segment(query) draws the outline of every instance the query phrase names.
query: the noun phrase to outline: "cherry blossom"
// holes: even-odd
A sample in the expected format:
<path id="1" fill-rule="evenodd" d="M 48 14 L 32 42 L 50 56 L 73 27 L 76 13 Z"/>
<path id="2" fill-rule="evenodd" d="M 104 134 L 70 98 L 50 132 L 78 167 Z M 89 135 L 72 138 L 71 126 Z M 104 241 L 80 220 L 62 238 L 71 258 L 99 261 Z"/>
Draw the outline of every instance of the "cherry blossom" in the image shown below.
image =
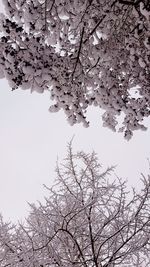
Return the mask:
<path id="1" fill-rule="evenodd" d="M 123 131 L 126 139 L 130 139 L 133 134 L 133 131 L 138 129 L 145 130 L 146 128 L 143 123 L 144 118 L 149 117 L 150 113 L 150 95 L 149 91 L 150 85 L 150 5 L 148 0 L 112 0 L 108 1 L 90 0 L 69 0 L 65 1 L 59 0 L 18 0 L 14 1 L 8 0 L 4 0 L 5 10 L 5 15 L 1 13 L 0 24 L 1 37 L 0 40 L 0 77 L 6 77 L 12 90 L 19 88 L 28 89 L 42 93 L 46 90 L 48 90 L 54 103 L 49 109 L 52 113 L 63 109 L 67 117 L 68 122 L 72 125 L 76 123 L 81 123 L 86 127 L 90 126 L 86 113 L 89 105 L 97 106 L 104 111 L 103 119 L 104 125 L 114 130 Z M 137 88 L 139 97 L 136 99 L 132 93 L 133 88 Z M 119 117 L 123 115 L 124 119 L 120 125 Z"/>

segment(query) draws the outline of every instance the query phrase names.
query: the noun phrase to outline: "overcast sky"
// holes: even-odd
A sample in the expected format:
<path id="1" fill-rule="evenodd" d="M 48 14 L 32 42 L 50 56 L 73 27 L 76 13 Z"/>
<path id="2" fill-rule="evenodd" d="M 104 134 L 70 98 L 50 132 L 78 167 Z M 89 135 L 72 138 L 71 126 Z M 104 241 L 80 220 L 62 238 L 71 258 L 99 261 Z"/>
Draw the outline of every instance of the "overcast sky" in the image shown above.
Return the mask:
<path id="1" fill-rule="evenodd" d="M 57 156 L 61 159 L 65 156 L 67 141 L 68 143 L 75 134 L 73 145 L 75 151 L 81 149 L 88 153 L 94 150 L 98 153 L 100 162 L 105 166 L 118 165 L 116 169 L 116 173 L 125 179 L 128 179 L 130 185 L 137 187 L 140 186 L 140 172 L 148 173 L 148 164 L 147 159 L 150 155 L 150 150 L 149 141 L 150 131 L 143 132 L 141 131 L 135 133 L 131 141 L 128 142 L 124 140 L 122 135 L 118 133 L 113 133 L 109 129 L 102 127 L 101 117 L 94 107 L 89 113 L 92 125 L 88 128 L 83 128 L 81 124 L 72 127 L 67 124 L 65 116 L 63 112 L 53 113 L 49 113 L 48 110 L 50 104 L 49 93 L 40 94 L 36 93 L 30 94 L 30 91 L 17 90 L 12 92 L 8 85 L 6 80 L 0 80 L 0 211 L 6 220 L 10 219 L 14 221 L 20 220 L 27 216 L 29 209 L 27 202 L 34 202 L 38 200 L 42 201 L 45 191 L 42 185 L 45 184 L 49 186 L 52 182 L 55 176 L 54 169 Z"/>

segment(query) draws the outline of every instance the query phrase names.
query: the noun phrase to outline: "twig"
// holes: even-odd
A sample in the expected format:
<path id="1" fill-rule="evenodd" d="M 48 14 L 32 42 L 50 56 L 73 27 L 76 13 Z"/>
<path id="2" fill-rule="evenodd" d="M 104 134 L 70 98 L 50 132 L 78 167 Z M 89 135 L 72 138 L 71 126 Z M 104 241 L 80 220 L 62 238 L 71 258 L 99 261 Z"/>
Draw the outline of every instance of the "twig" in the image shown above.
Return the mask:
<path id="1" fill-rule="evenodd" d="M 77 56 L 76 61 L 73 72 L 72 73 L 72 79 L 73 81 L 73 77 L 76 70 L 77 64 L 78 64 L 81 51 L 82 44 L 83 42 L 84 28 L 84 26 L 82 30 L 81 37 L 79 47 Z"/>
<path id="2" fill-rule="evenodd" d="M 47 28 L 47 18 L 46 14 L 47 4 L 47 0 L 45 0 L 44 11 L 44 15 L 45 25 L 44 29 L 46 32 Z"/>
<path id="3" fill-rule="evenodd" d="M 51 12 L 53 7 L 55 3 L 55 0 L 53 0 L 53 2 L 49 11 L 50 12 Z"/>
<path id="4" fill-rule="evenodd" d="M 89 34 L 87 38 L 85 39 L 83 43 L 85 44 L 90 37 L 96 30 L 98 27 L 102 22 L 106 16 L 106 14 L 104 15 L 103 16 L 98 22 L 93 29 Z"/>
<path id="5" fill-rule="evenodd" d="M 86 39 L 85 39 L 83 43 L 85 44 L 87 41 L 87 39 L 88 41 L 90 37 L 96 30 L 105 18 L 107 15 L 108 14 L 104 14 L 100 20 L 98 22 L 93 29 L 89 34 Z M 115 3 L 119 0 L 116 0 L 111 4 L 110 9 L 115 5 Z"/>

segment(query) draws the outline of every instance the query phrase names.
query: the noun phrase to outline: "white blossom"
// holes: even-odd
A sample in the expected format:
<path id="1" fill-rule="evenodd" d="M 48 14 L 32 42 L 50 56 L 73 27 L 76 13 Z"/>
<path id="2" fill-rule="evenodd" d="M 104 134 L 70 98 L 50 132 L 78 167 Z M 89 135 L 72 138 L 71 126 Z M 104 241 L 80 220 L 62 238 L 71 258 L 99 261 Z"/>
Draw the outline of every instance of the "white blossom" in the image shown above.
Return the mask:
<path id="1" fill-rule="evenodd" d="M 18 0 L 14 1 L 8 0 L 4 0 L 5 14 L 1 14 L 0 19 L 0 29 L 1 33 L 0 42 L 0 65 L 1 73 L 0 77 L 3 77 L 3 72 L 13 90 L 19 88 L 40 92 L 47 90 L 51 91 L 51 99 L 55 101 L 54 106 L 48 110 L 55 111 L 64 110 L 68 119 L 71 124 L 80 123 L 87 127 L 89 123 L 85 115 L 87 110 L 90 105 L 97 106 L 104 110 L 104 116 L 102 116 L 105 125 L 116 132 L 118 126 L 117 123 L 122 112 L 124 113 L 124 120 L 119 127 L 123 129 L 125 135 L 145 126 L 137 122 L 141 122 L 150 115 L 150 95 L 149 91 L 150 81 L 150 21 L 149 16 L 150 12 L 149 1 L 141 0 L 136 2 L 120 0 L 119 1 L 75 0 L 64 1 L 56 0 L 52 1 L 42 0 Z M 139 98 L 143 99 L 145 103 L 144 108 L 140 102 L 129 93 L 130 89 L 138 85 Z M 68 111 L 72 111 L 71 116 Z M 132 119 L 129 117 L 132 113 Z"/>

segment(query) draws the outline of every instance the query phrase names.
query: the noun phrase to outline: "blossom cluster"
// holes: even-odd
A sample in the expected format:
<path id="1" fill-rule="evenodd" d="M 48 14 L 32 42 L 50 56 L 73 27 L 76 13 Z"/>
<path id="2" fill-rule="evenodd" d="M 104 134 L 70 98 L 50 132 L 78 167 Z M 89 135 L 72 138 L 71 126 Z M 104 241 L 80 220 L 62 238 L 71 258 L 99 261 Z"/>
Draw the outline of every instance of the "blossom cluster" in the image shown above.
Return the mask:
<path id="1" fill-rule="evenodd" d="M 95 105 L 106 111 L 102 117 L 104 125 L 114 130 L 118 129 L 124 132 L 126 139 L 130 139 L 135 129 L 146 129 L 141 122 L 150 115 L 150 12 L 149 1 L 145 0 L 137 1 L 137 4 L 132 1 L 118 1 L 78 0 L 27 0 L 29 1 L 19 0 L 14 1 L 8 0 L 3 1 L 5 8 L 5 15 L 1 13 L 0 26 L 1 35 L 0 42 L 0 78 L 6 77 L 12 90 L 19 88 L 32 90 L 42 93 L 46 90 L 50 90 L 51 98 L 55 103 L 48 109 L 53 112 L 63 109 L 71 125 L 82 122 L 85 127 L 90 126 L 85 114 L 90 105 Z M 124 119 L 121 126 L 118 118 L 123 115 Z M 131 93 L 136 86 L 137 95 Z"/>

